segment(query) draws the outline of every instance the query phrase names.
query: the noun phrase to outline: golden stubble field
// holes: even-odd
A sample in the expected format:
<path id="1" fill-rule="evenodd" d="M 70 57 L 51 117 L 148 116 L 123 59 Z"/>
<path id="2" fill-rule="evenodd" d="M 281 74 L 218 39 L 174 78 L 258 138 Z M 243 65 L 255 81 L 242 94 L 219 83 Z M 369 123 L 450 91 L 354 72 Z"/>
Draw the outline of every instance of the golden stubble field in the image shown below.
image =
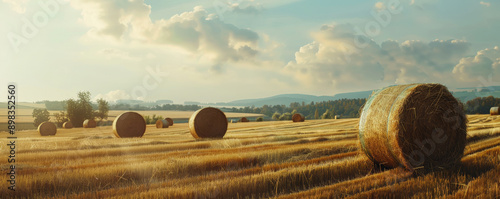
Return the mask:
<path id="1" fill-rule="evenodd" d="M 195 140 L 189 133 L 187 124 L 177 124 L 167 129 L 157 129 L 149 125 L 143 138 L 118 139 L 113 136 L 111 127 L 99 127 L 95 129 L 60 129 L 54 137 L 40 137 L 36 131 L 22 131 L 17 133 L 16 150 L 16 188 L 15 195 L 8 188 L 7 175 L 2 175 L 0 193 L 0 199 L 15 196 L 19 198 L 212 198 L 385 198 L 462 198 L 467 197 L 500 198 L 500 117 L 485 115 L 469 115 L 468 144 L 460 165 L 448 170 L 435 171 L 417 175 L 408 173 L 401 169 L 379 170 L 358 150 L 357 129 L 358 119 L 315 120 L 295 124 L 289 121 L 229 124 L 229 129 L 224 139 L 212 140 Z M 0 147 L 5 160 L 1 161 L 1 172 L 5 174 L 9 172 L 7 140 L 7 133 L 3 132 Z"/>

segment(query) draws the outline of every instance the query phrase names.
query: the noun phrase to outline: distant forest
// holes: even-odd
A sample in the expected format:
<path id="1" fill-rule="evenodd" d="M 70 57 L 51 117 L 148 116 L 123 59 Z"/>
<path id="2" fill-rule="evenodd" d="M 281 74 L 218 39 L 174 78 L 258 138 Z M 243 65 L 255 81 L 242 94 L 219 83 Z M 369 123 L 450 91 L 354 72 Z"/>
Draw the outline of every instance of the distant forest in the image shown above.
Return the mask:
<path id="1" fill-rule="evenodd" d="M 479 97 L 469 101 L 465 104 L 465 109 L 467 114 L 489 114 L 490 112 L 490 108 L 492 107 L 496 107 L 500 106 L 500 98 L 494 98 L 493 96 L 489 96 L 487 97 Z"/>
<path id="2" fill-rule="evenodd" d="M 301 103 L 296 102 L 292 103 L 288 106 L 282 105 L 277 105 L 271 106 L 265 105 L 262 107 L 258 107 L 232 108 L 232 112 L 251 113 L 259 113 L 271 117 L 276 113 L 283 115 L 289 113 L 295 112 L 303 114 L 307 119 L 318 119 L 322 118 L 327 119 L 332 118 L 336 115 L 349 118 L 359 117 L 360 113 L 359 112 L 360 108 L 366 101 L 366 99 L 341 99 L 339 100 L 331 101 L 315 102 L 317 103 L 312 102 L 307 104 L 303 102 Z"/>
<path id="3" fill-rule="evenodd" d="M 341 100 L 305 103 L 293 102 L 289 106 L 283 105 L 265 105 L 261 107 L 227 108 L 223 108 L 224 111 L 243 113 L 254 113 L 263 114 L 269 117 L 276 117 L 276 114 L 283 115 L 289 115 L 296 112 L 304 115 L 308 119 L 332 118 L 336 115 L 345 118 L 354 118 L 360 116 L 360 109 L 366 101 L 366 99 L 340 99 Z M 120 103 L 108 106 L 110 110 L 168 110 L 191 111 L 195 111 L 203 107 L 202 106 L 196 105 L 188 105 L 168 104 L 151 106 L 147 106 L 136 104 L 133 105 Z M 488 114 L 491 107 L 500 106 L 500 98 L 495 98 L 492 96 L 487 97 L 479 97 L 466 102 L 464 105 L 465 110 L 467 114 Z M 43 101 L 37 103 L 45 103 L 48 110 L 64 110 L 64 107 L 67 101 Z M 97 110 L 97 104 L 92 104 L 93 108 Z"/>

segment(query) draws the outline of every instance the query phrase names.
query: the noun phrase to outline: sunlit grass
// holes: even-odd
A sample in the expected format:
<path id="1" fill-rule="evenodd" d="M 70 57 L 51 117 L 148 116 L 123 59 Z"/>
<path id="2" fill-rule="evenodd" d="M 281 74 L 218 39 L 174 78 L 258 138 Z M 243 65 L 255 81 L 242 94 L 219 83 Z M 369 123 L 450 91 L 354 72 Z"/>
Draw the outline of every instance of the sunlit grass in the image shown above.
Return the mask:
<path id="1" fill-rule="evenodd" d="M 469 126 L 468 144 L 462 163 L 454 168 L 415 175 L 401 169 L 379 170 L 357 149 L 357 119 L 325 120 L 314 120 L 301 123 L 293 123 L 289 121 L 229 124 L 229 129 L 224 139 L 214 139 L 194 140 L 187 129 L 187 124 L 177 124 L 167 129 L 156 129 L 149 125 L 144 138 L 118 139 L 113 136 L 109 127 L 101 127 L 94 129 L 62 129 L 54 137 L 40 137 L 36 131 L 23 131 L 18 133 L 16 168 L 17 191 L 15 196 L 6 189 L 0 189 L 0 198 L 7 198 L 12 196 L 38 198 L 190 198 L 258 198 L 265 197 L 294 198 L 359 198 L 382 197 L 397 198 L 401 197 L 430 198 L 442 197 L 459 198 L 474 196 L 485 198 L 498 198 L 500 166 L 500 134 L 495 117 L 475 115 L 468 119 L 477 121 Z M 9 164 L 3 162 L 0 166 L 2 172 L 7 173 Z"/>

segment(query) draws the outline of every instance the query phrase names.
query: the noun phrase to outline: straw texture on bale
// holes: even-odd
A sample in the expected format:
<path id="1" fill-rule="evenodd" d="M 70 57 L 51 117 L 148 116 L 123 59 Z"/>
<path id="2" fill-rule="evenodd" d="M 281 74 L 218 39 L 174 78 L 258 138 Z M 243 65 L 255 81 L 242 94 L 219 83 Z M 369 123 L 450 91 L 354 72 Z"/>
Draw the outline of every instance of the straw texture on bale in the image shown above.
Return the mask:
<path id="1" fill-rule="evenodd" d="M 498 115 L 499 113 L 499 107 L 491 107 L 490 111 L 490 115 Z"/>
<path id="2" fill-rule="evenodd" d="M 168 121 L 166 120 L 157 120 L 156 123 L 156 128 L 168 128 L 170 125 Z"/>
<path id="3" fill-rule="evenodd" d="M 295 122 L 303 122 L 305 121 L 305 117 L 301 114 L 299 113 L 295 113 L 292 117 L 292 121 Z"/>
<path id="4" fill-rule="evenodd" d="M 167 120 L 169 124 L 169 126 L 173 126 L 174 122 L 172 119 L 167 117 L 168 118 L 165 118 L 166 122 Z"/>
<path id="5" fill-rule="evenodd" d="M 208 107 L 197 111 L 190 117 L 189 122 L 189 128 L 191 133 L 193 137 L 198 138 L 222 138 L 225 134 L 227 130 L 228 125 L 226 115 L 220 110 L 216 108 Z"/>
<path id="6" fill-rule="evenodd" d="M 95 120 L 92 119 L 88 119 L 84 121 L 83 124 L 83 128 L 96 128 L 97 126 L 97 124 Z"/>
<path id="7" fill-rule="evenodd" d="M 245 117 L 243 117 L 239 120 L 242 122 L 249 122 L 249 120 Z"/>
<path id="8" fill-rule="evenodd" d="M 370 97 L 362 109 L 359 125 L 359 133 L 360 147 L 364 152 L 374 163 L 383 165 L 387 167 L 403 167 L 411 171 L 417 168 L 431 169 L 451 166 L 459 162 L 463 154 L 466 143 L 466 130 L 467 120 L 462 106 L 453 96 L 444 85 L 436 84 L 410 84 L 390 87 L 379 90 Z"/>
<path id="9" fill-rule="evenodd" d="M 69 122 L 64 122 L 62 126 L 62 127 L 66 129 L 70 129 L 74 127 L 73 126 L 72 122 L 68 121 Z"/>
<path id="10" fill-rule="evenodd" d="M 42 122 L 38 127 L 38 132 L 43 136 L 48 136 L 55 135 L 57 131 L 57 127 L 54 123 L 50 122 Z"/>
<path id="11" fill-rule="evenodd" d="M 144 135 L 146 128 L 146 122 L 142 115 L 139 114 L 135 112 L 126 112 L 116 117 L 113 123 L 113 132 L 117 138 L 122 138 L 137 137 L 141 137 Z"/>

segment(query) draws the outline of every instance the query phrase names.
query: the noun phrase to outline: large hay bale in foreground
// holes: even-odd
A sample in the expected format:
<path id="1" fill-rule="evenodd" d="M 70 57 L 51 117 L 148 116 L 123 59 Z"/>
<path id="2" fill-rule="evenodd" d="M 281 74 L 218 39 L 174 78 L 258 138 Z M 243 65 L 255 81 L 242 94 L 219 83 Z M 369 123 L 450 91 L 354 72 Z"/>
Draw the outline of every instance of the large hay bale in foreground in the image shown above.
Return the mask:
<path id="1" fill-rule="evenodd" d="M 119 138 L 141 137 L 144 135 L 146 128 L 146 122 L 142 115 L 139 114 L 135 112 L 125 112 L 116 117 L 112 125 L 115 136 Z"/>
<path id="2" fill-rule="evenodd" d="M 86 119 L 83 123 L 83 128 L 96 128 L 97 126 L 97 122 L 93 119 Z"/>
<path id="3" fill-rule="evenodd" d="M 189 128 L 191 133 L 193 137 L 198 138 L 221 138 L 225 135 L 228 126 L 227 119 L 224 113 L 220 110 L 216 108 L 208 107 L 197 111 L 190 117 L 189 122 Z"/>
<path id="4" fill-rule="evenodd" d="M 499 115 L 499 107 L 491 107 L 490 110 L 490 115 Z"/>
<path id="5" fill-rule="evenodd" d="M 166 120 L 157 120 L 156 123 L 156 128 L 168 128 L 170 125 L 168 121 Z"/>
<path id="6" fill-rule="evenodd" d="M 66 129 L 70 129 L 73 128 L 73 125 L 71 121 L 67 121 L 69 122 L 64 122 L 62 126 L 62 127 Z"/>
<path id="7" fill-rule="evenodd" d="M 169 126 L 173 126 L 174 122 L 173 119 L 172 119 L 168 117 L 164 119 L 167 121 L 168 121 L 169 125 Z"/>
<path id="8" fill-rule="evenodd" d="M 240 122 L 249 122 L 249 121 L 246 117 L 242 117 L 240 120 Z"/>
<path id="9" fill-rule="evenodd" d="M 299 113 L 295 113 L 292 117 L 292 121 L 295 122 L 303 122 L 305 121 L 305 117 L 301 114 Z"/>
<path id="10" fill-rule="evenodd" d="M 359 133 L 360 147 L 369 158 L 375 163 L 394 168 L 400 166 L 412 171 L 416 168 L 432 169 L 439 167 L 447 167 L 459 162 L 463 154 L 466 143 L 466 126 L 467 120 L 462 106 L 452 95 L 445 86 L 438 84 L 411 84 L 384 88 L 373 94 L 364 105 L 359 122 Z"/>
<path id="11" fill-rule="evenodd" d="M 57 127 L 54 123 L 50 122 L 42 122 L 38 127 L 38 129 L 37 129 L 40 134 L 40 135 L 45 136 L 50 136 L 55 135 L 57 131 Z"/>

